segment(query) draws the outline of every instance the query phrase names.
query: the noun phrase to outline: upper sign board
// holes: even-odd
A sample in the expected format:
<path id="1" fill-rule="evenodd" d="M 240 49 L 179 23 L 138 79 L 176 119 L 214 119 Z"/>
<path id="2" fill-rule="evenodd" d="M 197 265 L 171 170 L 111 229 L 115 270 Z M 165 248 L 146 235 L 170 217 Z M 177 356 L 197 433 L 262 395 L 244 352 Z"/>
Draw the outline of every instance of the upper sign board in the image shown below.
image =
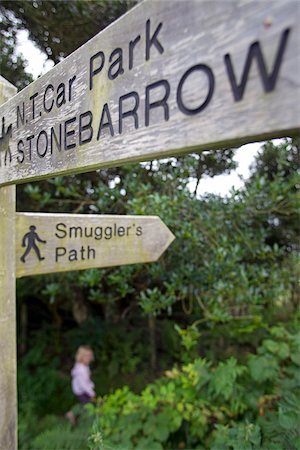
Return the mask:
<path id="1" fill-rule="evenodd" d="M 46 273 L 115 266 L 156 261 L 172 242 L 175 237 L 158 216 L 129 216 L 107 215 L 70 214 L 16 213 L 16 277 Z"/>
<path id="2" fill-rule="evenodd" d="M 55 175 L 88 171 L 103 167 L 114 166 L 130 161 L 141 161 L 200 150 L 232 146 L 252 141 L 296 134 L 300 124 L 299 79 L 300 67 L 300 2 L 295 0 L 277 1 L 256 1 L 166 0 L 162 1 L 146 0 L 89 41 L 46 74 L 31 84 L 0 108 L 0 185 L 39 179 Z"/>

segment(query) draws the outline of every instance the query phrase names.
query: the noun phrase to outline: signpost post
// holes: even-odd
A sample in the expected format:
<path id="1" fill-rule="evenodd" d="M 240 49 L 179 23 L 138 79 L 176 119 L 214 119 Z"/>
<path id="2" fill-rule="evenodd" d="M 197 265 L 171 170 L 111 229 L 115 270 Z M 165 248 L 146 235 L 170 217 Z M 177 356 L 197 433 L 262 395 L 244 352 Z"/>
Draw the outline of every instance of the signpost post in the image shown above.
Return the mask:
<path id="1" fill-rule="evenodd" d="M 15 252 L 13 250 L 15 246 L 15 221 L 16 199 L 16 188 L 13 184 L 12 186 L 0 187 L 0 362 L 0 449 L 10 449 L 14 450 L 17 446 L 17 407 L 16 372 L 16 298 Z M 0 105 L 6 101 L 16 93 L 17 89 L 3 78 L 0 75 Z"/>
<path id="2" fill-rule="evenodd" d="M 17 448 L 16 427 L 16 352 L 15 277 L 64 270 L 106 266 L 155 260 L 175 237 L 157 218 L 76 216 L 60 216 L 36 214 L 15 214 L 15 184 L 62 174 L 78 173 L 123 164 L 130 161 L 142 161 L 208 149 L 222 148 L 265 139 L 294 135 L 299 132 L 300 122 L 299 81 L 300 57 L 300 3 L 296 1 L 274 2 L 228 0 L 224 2 L 192 0 L 185 2 L 178 0 L 160 2 L 145 0 L 116 22 L 100 33 L 47 73 L 12 98 L 16 89 L 0 77 L 0 139 L 0 437 L 0 450 L 13 450 Z M 15 221 L 17 225 L 17 242 L 15 235 Z"/>

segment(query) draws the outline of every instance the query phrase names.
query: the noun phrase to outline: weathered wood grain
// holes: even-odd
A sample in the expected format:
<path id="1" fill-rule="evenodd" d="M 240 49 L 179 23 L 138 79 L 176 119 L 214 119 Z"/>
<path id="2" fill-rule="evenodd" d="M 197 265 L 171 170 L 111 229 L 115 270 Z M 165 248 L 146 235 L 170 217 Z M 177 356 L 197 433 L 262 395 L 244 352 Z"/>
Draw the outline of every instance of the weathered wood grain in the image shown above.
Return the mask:
<path id="1" fill-rule="evenodd" d="M 79 270 L 96 267 L 107 267 L 156 261 L 174 239 L 174 236 L 158 216 L 127 216 L 109 215 L 17 213 L 16 218 L 16 269 L 17 277 L 46 273 Z M 30 239 L 34 238 L 34 242 Z"/>
<path id="2" fill-rule="evenodd" d="M 200 0 L 168 0 L 160 1 L 146 0 L 84 45 L 42 77 L 37 80 L 0 108 L 0 120 L 5 116 L 6 126 L 12 124 L 12 135 L 3 143 L 1 152 L 0 184 L 17 183 L 62 174 L 88 171 L 107 166 L 115 166 L 131 161 L 142 161 L 165 156 L 222 147 L 298 133 L 300 122 L 299 82 L 300 33 L 299 2 L 295 0 L 278 1 L 230 0 L 222 1 Z"/>
<path id="3" fill-rule="evenodd" d="M 0 187 L 0 362 L 0 450 L 15 450 L 17 447 L 17 399 L 16 376 L 16 319 L 15 274 L 15 254 L 12 250 L 15 246 L 15 217 L 16 191 L 15 186 L 9 186 L 5 187 Z M 16 93 L 16 88 L 0 76 L 0 105 L 6 101 L 10 97 Z"/>

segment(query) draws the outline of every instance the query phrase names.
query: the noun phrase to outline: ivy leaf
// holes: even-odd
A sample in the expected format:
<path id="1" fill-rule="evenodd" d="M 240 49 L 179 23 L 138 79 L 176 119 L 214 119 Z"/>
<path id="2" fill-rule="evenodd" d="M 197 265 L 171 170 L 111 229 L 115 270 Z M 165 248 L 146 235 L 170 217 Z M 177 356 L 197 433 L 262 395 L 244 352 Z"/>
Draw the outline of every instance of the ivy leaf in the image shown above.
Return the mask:
<path id="1" fill-rule="evenodd" d="M 294 411 L 285 411 L 281 409 L 280 408 L 278 417 L 279 419 L 279 423 L 281 427 L 287 430 L 292 430 L 299 427 L 299 418 L 298 414 Z"/>
<path id="2" fill-rule="evenodd" d="M 261 356 L 251 355 L 248 363 L 250 371 L 251 376 L 256 382 L 261 383 L 268 380 L 275 380 L 278 376 L 278 372 L 279 368 L 278 361 L 274 357 L 267 355 Z"/>
<path id="3" fill-rule="evenodd" d="M 289 345 L 284 342 L 278 342 L 271 340 L 265 340 L 263 343 L 263 347 L 269 352 L 273 354 L 278 356 L 281 360 L 288 358 L 290 355 Z"/>
<path id="4" fill-rule="evenodd" d="M 300 333 L 297 333 L 293 338 L 291 348 L 291 358 L 294 363 L 298 366 L 300 366 Z"/>
<path id="5" fill-rule="evenodd" d="M 237 360 L 235 358 L 231 357 L 224 363 L 221 362 L 213 374 L 209 386 L 209 390 L 218 395 L 222 395 L 227 401 L 233 393 L 234 388 L 237 377 L 244 372 L 245 368 L 237 364 Z"/>
<path id="6" fill-rule="evenodd" d="M 135 450 L 142 450 L 140 449 L 147 450 L 163 450 L 163 448 L 160 443 L 149 438 L 142 438 L 138 441 L 138 445 L 135 448 Z"/>

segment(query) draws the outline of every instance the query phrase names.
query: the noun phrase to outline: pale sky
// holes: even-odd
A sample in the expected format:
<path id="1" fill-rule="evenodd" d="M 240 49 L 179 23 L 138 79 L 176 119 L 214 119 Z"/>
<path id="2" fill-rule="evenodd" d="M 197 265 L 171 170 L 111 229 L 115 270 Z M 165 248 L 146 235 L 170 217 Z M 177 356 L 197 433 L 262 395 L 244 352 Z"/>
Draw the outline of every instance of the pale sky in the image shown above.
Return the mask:
<path id="1" fill-rule="evenodd" d="M 200 195 L 207 193 L 219 194 L 223 196 L 228 195 L 233 187 L 240 188 L 244 184 L 241 178 L 247 179 L 249 176 L 249 167 L 253 162 L 261 143 L 256 143 L 252 144 L 247 144 L 238 149 L 234 158 L 238 163 L 238 168 L 227 175 L 220 175 L 212 178 L 208 177 L 204 178 L 200 183 L 198 189 L 197 194 Z M 25 30 L 20 30 L 17 37 L 18 42 L 16 51 L 24 56 L 28 63 L 26 69 L 29 73 L 33 74 L 34 78 L 49 71 L 53 67 L 54 63 L 48 60 L 44 53 L 41 52 L 33 42 L 28 39 L 28 32 Z M 191 182 L 191 190 L 193 190 L 195 184 Z"/>

